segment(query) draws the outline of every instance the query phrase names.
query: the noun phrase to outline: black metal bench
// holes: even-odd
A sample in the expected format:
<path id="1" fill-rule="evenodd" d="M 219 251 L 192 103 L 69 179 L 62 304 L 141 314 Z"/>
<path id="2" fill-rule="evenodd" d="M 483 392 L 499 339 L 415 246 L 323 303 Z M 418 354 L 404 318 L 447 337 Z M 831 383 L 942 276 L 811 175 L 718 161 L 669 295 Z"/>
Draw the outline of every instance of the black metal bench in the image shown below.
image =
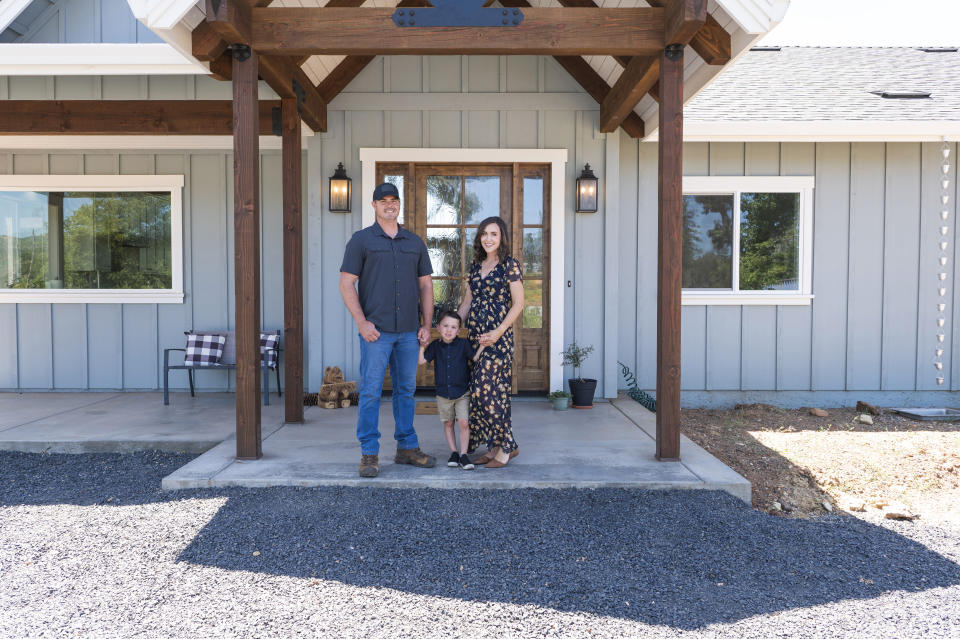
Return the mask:
<path id="1" fill-rule="evenodd" d="M 195 398 L 194 371 L 199 370 L 228 370 L 236 368 L 236 352 L 234 331 L 215 331 L 184 331 L 185 336 L 195 333 L 215 333 L 225 336 L 224 348 L 220 363 L 199 365 L 169 364 L 169 353 L 177 351 L 185 352 L 186 348 L 172 348 L 164 349 L 164 388 L 163 401 L 164 405 L 169 405 L 169 370 L 187 370 L 191 396 Z M 263 384 L 263 399 L 264 405 L 269 405 L 270 387 L 270 368 L 266 363 L 265 358 L 261 356 L 261 369 L 267 369 L 262 372 Z M 282 396 L 280 376 L 279 353 L 283 350 L 278 347 L 277 349 L 266 349 L 276 351 L 276 364 L 275 368 L 278 396 Z M 280 330 L 262 332 L 280 335 Z"/>

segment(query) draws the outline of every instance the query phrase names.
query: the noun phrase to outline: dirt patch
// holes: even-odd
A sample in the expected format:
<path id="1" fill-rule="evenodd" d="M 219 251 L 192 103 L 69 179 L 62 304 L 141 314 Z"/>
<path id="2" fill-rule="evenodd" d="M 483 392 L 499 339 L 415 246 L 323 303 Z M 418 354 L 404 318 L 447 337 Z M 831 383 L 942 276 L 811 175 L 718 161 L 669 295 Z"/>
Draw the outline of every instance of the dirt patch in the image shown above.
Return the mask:
<path id="1" fill-rule="evenodd" d="M 855 508 L 862 504 L 868 513 L 880 515 L 900 503 L 921 520 L 960 525 L 960 423 L 918 422 L 884 410 L 872 417 L 873 424 L 860 423 L 855 409 L 829 409 L 826 417 L 812 416 L 808 409 L 782 409 L 762 404 L 751 404 L 728 410 L 691 409 L 682 411 L 682 432 L 749 480 L 753 487 L 753 507 L 782 516 L 806 517 Z"/>

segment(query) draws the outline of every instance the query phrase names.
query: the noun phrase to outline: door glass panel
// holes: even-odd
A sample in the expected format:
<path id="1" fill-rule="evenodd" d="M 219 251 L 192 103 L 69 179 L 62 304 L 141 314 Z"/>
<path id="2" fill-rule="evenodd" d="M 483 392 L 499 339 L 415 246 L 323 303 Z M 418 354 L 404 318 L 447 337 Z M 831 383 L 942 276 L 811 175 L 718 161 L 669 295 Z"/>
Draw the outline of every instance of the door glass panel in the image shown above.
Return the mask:
<path id="1" fill-rule="evenodd" d="M 434 276 L 452 276 L 457 277 L 461 275 L 462 236 L 460 228 L 428 228 L 426 243 L 432 266 Z"/>
<path id="2" fill-rule="evenodd" d="M 523 179 L 523 223 L 530 225 L 538 225 L 543 223 L 543 178 L 537 177 L 529 177 Z"/>
<path id="3" fill-rule="evenodd" d="M 434 307 L 433 326 L 436 326 L 439 315 L 442 311 L 447 310 L 456 311 L 461 298 L 461 280 L 457 279 L 437 279 L 433 281 L 434 293 Z"/>
<path id="4" fill-rule="evenodd" d="M 459 224 L 461 218 L 460 213 L 461 209 L 462 189 L 460 176 L 428 176 L 426 180 L 427 200 L 427 225 L 444 225 Z"/>
<path id="5" fill-rule="evenodd" d="M 522 328 L 543 328 L 543 285 L 542 280 L 524 280 L 524 306 L 522 314 L 523 319 Z"/>
<path id="6" fill-rule="evenodd" d="M 465 200 L 465 224 L 478 224 L 487 217 L 500 215 L 500 178 L 496 176 L 481 176 L 477 177 L 465 177 L 465 184 L 466 195 Z"/>
<path id="7" fill-rule="evenodd" d="M 384 181 L 396 186 L 400 194 L 401 205 L 400 212 L 398 219 L 398 224 L 404 224 L 404 209 L 405 211 L 404 203 L 405 189 L 404 191 L 405 175 L 384 175 Z"/>
<path id="8" fill-rule="evenodd" d="M 477 227 L 464 229 L 465 255 L 464 274 L 469 273 L 469 269 L 474 257 L 474 244 L 478 229 Z"/>
<path id="9" fill-rule="evenodd" d="M 523 269 L 525 277 L 543 276 L 543 230 L 527 228 L 523 230 Z"/>

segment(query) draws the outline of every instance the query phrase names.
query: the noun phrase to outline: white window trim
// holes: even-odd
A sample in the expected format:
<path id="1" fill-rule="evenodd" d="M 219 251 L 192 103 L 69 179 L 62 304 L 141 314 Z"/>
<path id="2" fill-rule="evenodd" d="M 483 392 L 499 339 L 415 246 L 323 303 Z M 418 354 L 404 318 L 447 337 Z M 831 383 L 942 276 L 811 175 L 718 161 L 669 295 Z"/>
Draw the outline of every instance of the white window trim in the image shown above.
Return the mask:
<path id="1" fill-rule="evenodd" d="M 171 247 L 172 289 L 12 289 L 0 288 L 0 303 L 138 303 L 143 304 L 182 303 L 184 298 L 183 287 L 183 230 L 182 207 L 184 179 L 183 175 L 2 175 L 0 179 L 0 191 L 103 191 L 124 192 L 169 191 L 171 195 Z"/>
<path id="2" fill-rule="evenodd" d="M 559 353 L 563 348 L 564 326 L 565 268 L 564 257 L 564 214 L 566 181 L 566 165 L 568 154 L 567 149 L 477 149 L 455 148 L 360 148 L 359 153 L 361 164 L 361 181 L 359 193 L 354 189 L 354 200 L 359 196 L 362 203 L 361 221 L 364 227 L 372 225 L 375 218 L 370 202 L 376 179 L 376 163 L 381 162 L 450 163 L 538 163 L 551 165 L 551 209 L 549 213 L 551 242 L 550 307 L 550 353 Z M 550 355 L 549 388 L 560 388 L 564 386 L 562 365 L 559 357 Z"/>
<path id="3" fill-rule="evenodd" d="M 800 193 L 799 261 L 798 290 L 794 292 L 772 291 L 732 291 L 697 289 L 684 289 L 682 293 L 682 305 L 755 305 L 798 306 L 810 305 L 812 298 L 813 196 L 815 181 L 814 176 L 683 176 L 683 195 L 732 194 L 745 191 L 776 193 Z M 734 232 L 732 251 L 733 255 L 739 255 L 739 233 Z M 739 199 L 734 197 L 734 216 L 739 218 Z M 739 273 L 733 272 L 735 282 Z"/>

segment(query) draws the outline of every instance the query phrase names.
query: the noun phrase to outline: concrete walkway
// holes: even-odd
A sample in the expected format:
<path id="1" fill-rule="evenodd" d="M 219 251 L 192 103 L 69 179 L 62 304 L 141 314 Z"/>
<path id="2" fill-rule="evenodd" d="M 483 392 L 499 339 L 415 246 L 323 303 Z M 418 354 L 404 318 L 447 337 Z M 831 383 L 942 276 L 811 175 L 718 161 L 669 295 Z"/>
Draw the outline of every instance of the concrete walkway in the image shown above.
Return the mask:
<path id="1" fill-rule="evenodd" d="M 598 402 L 592 410 L 555 411 L 547 401 L 516 400 L 513 404 L 514 433 L 521 453 L 506 468 L 465 471 L 444 465 L 450 453 L 436 415 L 417 415 L 415 423 L 422 449 L 438 458 L 437 468 L 425 469 L 394 465 L 393 414 L 388 401 L 381 408 L 381 473 L 377 479 L 362 479 L 356 474 L 360 456 L 355 434 L 357 408 L 328 410 L 312 407 L 305 410 L 305 424 L 283 424 L 283 404 L 277 397 L 262 413 L 263 458 L 255 461 L 236 460 L 234 395 L 172 393 L 170 406 L 163 406 L 161 393 L 0 393 L 0 449 L 30 452 L 125 452 L 148 449 L 205 453 L 162 480 L 164 490 L 216 487 L 321 486 L 358 486 L 388 488 L 578 488 L 703 489 L 724 490 L 750 503 L 750 483 L 686 438 L 681 438 L 681 462 L 655 461 L 655 415 L 625 396 L 611 403 Z"/>

